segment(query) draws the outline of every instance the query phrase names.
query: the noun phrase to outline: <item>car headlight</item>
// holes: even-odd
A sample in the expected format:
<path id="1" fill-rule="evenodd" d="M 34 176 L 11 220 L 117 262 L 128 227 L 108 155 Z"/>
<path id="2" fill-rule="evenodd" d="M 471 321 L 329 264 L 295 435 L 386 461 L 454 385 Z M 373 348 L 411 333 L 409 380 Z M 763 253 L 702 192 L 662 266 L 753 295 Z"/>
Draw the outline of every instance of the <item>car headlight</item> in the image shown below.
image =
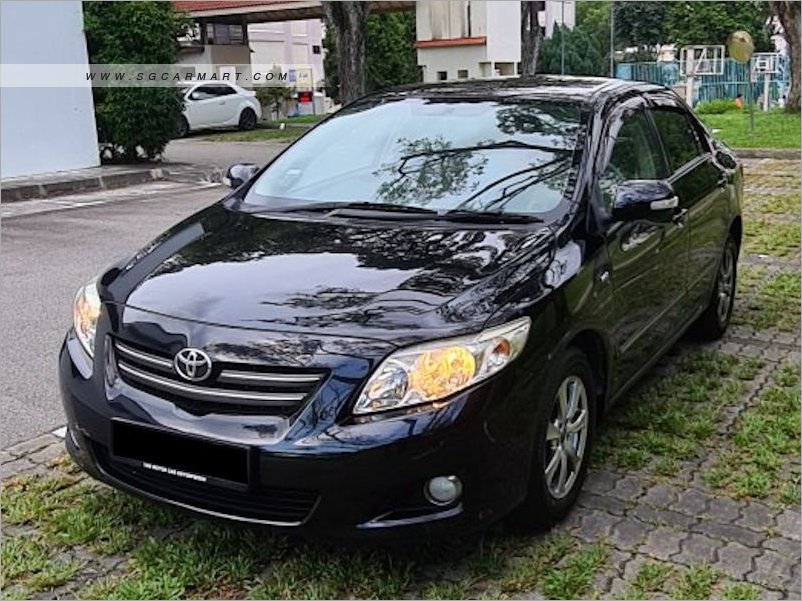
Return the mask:
<path id="1" fill-rule="evenodd" d="M 385 359 L 367 381 L 353 409 L 355 414 L 365 414 L 393 409 L 400 409 L 444 399 L 493 375 L 513 361 L 522 351 L 529 332 L 531 321 L 527 316 L 500 326 L 485 330 L 479 334 L 417 345 L 393 353 Z"/>
<path id="2" fill-rule="evenodd" d="M 90 357 L 94 356 L 94 351 L 97 322 L 99 318 L 101 309 L 101 303 L 97 288 L 97 277 L 93 279 L 80 289 L 76 295 L 73 307 L 73 323 L 77 338 Z"/>

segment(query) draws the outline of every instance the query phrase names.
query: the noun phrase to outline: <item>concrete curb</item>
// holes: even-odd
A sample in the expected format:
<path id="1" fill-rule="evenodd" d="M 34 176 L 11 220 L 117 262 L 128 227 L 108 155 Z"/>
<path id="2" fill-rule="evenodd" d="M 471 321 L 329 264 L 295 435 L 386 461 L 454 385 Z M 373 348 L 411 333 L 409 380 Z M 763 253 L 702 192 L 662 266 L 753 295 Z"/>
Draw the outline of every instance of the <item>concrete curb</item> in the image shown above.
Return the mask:
<path id="1" fill-rule="evenodd" d="M 56 179 L 49 181 L 26 181 L 5 183 L 1 183 L 0 202 L 13 202 L 33 199 L 57 197 L 63 195 L 96 190 L 117 188 L 150 182 L 168 179 L 170 172 L 163 168 L 154 168 L 150 169 L 133 169 L 104 174 L 93 173 L 84 175 L 72 175 L 62 180 Z"/>
<path id="2" fill-rule="evenodd" d="M 761 148 L 734 148 L 733 150 L 739 158 L 754 159 L 762 159 L 766 158 L 784 160 L 800 160 L 801 156 L 800 149 L 783 149 Z"/>

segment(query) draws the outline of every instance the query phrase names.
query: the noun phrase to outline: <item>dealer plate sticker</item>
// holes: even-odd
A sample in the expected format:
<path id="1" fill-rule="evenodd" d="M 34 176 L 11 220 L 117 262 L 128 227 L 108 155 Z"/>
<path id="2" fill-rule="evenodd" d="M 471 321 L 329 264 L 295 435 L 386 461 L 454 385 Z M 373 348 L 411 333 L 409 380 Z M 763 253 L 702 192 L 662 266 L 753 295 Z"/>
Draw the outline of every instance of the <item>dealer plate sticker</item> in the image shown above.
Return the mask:
<path id="1" fill-rule="evenodd" d="M 207 482 L 207 477 L 182 470 L 167 467 L 143 461 L 142 466 L 143 468 L 157 472 L 192 480 L 200 482 Z"/>

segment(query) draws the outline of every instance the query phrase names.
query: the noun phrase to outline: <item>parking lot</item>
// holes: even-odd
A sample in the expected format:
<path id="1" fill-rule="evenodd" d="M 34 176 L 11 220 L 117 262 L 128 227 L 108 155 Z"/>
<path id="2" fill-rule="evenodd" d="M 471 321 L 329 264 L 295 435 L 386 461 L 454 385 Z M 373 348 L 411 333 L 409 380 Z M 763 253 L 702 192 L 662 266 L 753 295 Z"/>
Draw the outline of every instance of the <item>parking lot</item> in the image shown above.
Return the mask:
<path id="1" fill-rule="evenodd" d="M 446 541 L 423 541 L 412 548 L 377 549 L 295 541 L 261 530 L 211 522 L 144 502 L 89 481 L 74 469 L 51 430 L 63 424 L 55 371 L 57 347 L 69 321 L 69 306 L 76 286 L 113 260 L 131 252 L 167 226 L 221 196 L 222 189 L 186 184 L 113 202 L 24 214 L 3 221 L 3 383 L 7 417 L 3 424 L 3 586 L 11 596 L 118 598 L 367 598 L 649 598 L 792 598 L 800 596 L 799 415 L 800 240 L 799 161 L 756 159 L 747 161 L 745 232 L 733 325 L 722 342 L 701 346 L 683 339 L 613 413 L 603 428 L 579 507 L 554 532 L 536 537 L 510 534 L 497 529 L 480 536 Z"/>

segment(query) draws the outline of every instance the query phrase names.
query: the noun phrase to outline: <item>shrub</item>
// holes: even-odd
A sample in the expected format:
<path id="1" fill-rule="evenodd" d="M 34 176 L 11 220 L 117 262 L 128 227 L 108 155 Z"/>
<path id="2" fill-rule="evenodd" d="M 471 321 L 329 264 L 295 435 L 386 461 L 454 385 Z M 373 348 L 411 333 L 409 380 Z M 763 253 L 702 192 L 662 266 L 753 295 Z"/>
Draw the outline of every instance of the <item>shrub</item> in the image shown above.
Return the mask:
<path id="1" fill-rule="evenodd" d="M 93 2 L 84 2 L 84 24 L 90 63 L 99 64 L 172 64 L 176 62 L 178 46 L 177 38 L 185 32 L 188 22 L 185 18 L 175 12 L 171 2 Z M 167 142 L 175 135 L 183 107 L 182 98 L 174 88 L 160 87 L 93 88 L 96 120 L 101 148 L 101 161 L 132 161 L 142 158 L 153 159 L 162 153 Z"/>
<path id="2" fill-rule="evenodd" d="M 715 99 L 713 100 L 701 102 L 696 105 L 695 110 L 698 114 L 723 114 L 729 112 L 733 112 L 742 110 L 735 103 L 733 99 Z"/>
<path id="3" fill-rule="evenodd" d="M 159 87 L 157 88 L 111 88 L 104 90 L 103 101 L 96 105 L 95 111 L 101 150 L 101 160 L 108 162 L 123 161 L 135 161 L 141 158 L 154 159 L 162 153 L 167 143 L 177 132 L 178 121 L 183 109 L 183 98 L 177 89 L 171 88 Z"/>

